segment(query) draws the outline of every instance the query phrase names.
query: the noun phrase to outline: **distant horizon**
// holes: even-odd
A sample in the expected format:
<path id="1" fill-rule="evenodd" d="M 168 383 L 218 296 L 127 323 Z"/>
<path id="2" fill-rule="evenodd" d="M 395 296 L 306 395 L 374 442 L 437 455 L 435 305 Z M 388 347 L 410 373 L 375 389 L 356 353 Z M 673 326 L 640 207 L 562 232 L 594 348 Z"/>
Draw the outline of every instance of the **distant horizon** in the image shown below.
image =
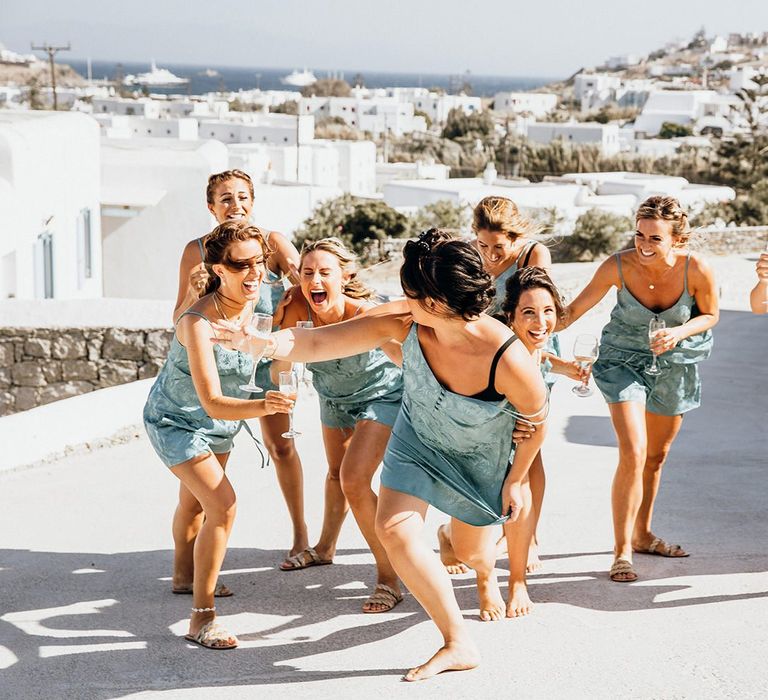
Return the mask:
<path id="1" fill-rule="evenodd" d="M 355 68 L 330 68 L 299 64 L 283 66 L 248 65 L 240 63 L 194 63 L 150 57 L 144 60 L 130 59 L 106 58 L 90 56 L 72 55 L 61 53 L 56 58 L 57 63 L 67 64 L 71 61 L 86 62 L 90 59 L 92 62 L 129 64 L 138 65 L 145 64 L 148 68 L 153 59 L 160 68 L 172 65 L 193 68 L 212 68 L 247 69 L 292 72 L 290 71 L 307 69 L 315 73 L 343 73 L 352 77 L 359 73 L 363 76 L 367 73 L 380 75 L 385 74 L 434 76 L 474 76 L 494 78 L 528 78 L 551 82 L 564 81 L 582 68 L 577 68 L 571 73 L 565 76 L 556 76 L 533 73 L 492 73 L 478 72 L 467 70 L 459 72 L 447 70 L 440 71 L 434 70 L 425 71 L 389 69 L 385 70 L 354 67 Z"/>

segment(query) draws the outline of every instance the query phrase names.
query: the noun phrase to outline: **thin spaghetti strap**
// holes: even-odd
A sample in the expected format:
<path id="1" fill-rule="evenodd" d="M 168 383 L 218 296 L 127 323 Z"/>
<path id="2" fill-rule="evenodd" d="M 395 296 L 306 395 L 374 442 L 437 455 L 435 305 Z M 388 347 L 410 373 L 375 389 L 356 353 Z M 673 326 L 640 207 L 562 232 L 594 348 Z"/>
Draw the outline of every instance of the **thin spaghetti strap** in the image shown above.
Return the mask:
<path id="1" fill-rule="evenodd" d="M 181 314 L 177 320 L 176 326 L 182 318 L 187 315 L 193 315 L 202 318 L 206 321 L 213 327 L 213 325 L 209 318 L 203 314 L 197 311 L 187 310 Z M 215 335 L 215 329 L 214 332 Z"/>
<path id="2" fill-rule="evenodd" d="M 201 258 L 201 260 L 204 264 L 205 260 L 205 253 L 203 243 L 203 237 L 197 238 L 197 242 Z"/>
<path id="3" fill-rule="evenodd" d="M 684 292 L 690 296 L 688 285 L 688 271 L 691 254 L 692 253 L 688 252 L 685 262 L 684 271 Z"/>
<path id="4" fill-rule="evenodd" d="M 529 251 L 532 246 L 530 242 L 523 247 L 515 261 L 515 265 L 518 269 L 523 266 L 526 266 L 523 264 L 522 266 L 520 263 L 524 256 Z M 532 244 L 535 245 L 535 240 Z"/>
<path id="5" fill-rule="evenodd" d="M 534 249 L 538 243 L 537 241 L 534 241 L 529 245 L 524 257 L 521 267 L 525 268 L 529 266 L 531 256 Z"/>
<path id="6" fill-rule="evenodd" d="M 621 261 L 621 257 L 620 253 L 614 253 L 617 264 L 617 268 L 620 282 L 623 289 L 626 286 L 623 277 Z"/>
<path id="7" fill-rule="evenodd" d="M 495 390 L 495 376 L 498 363 L 501 357 L 510 345 L 518 339 L 517 336 L 513 335 L 504 342 L 497 351 L 492 361 L 490 369 L 488 387 L 493 390 Z"/>

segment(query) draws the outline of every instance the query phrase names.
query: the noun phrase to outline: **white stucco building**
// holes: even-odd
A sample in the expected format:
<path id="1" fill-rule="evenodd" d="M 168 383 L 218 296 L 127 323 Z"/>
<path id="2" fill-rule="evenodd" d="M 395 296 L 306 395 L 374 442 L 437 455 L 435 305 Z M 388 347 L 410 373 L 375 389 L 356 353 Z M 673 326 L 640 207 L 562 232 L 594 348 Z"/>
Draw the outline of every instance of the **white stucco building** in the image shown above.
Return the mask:
<path id="1" fill-rule="evenodd" d="M 19 112 L 1 111 L 0 116 L 0 298 L 32 299 L 37 298 L 74 299 L 100 296 L 102 292 L 102 266 L 99 206 L 100 174 L 99 128 L 91 118 L 79 113 L 30 111 Z"/>
<path id="2" fill-rule="evenodd" d="M 701 133 L 703 129 L 710 130 L 718 130 L 722 133 L 729 133 L 733 132 L 732 107 L 738 105 L 738 99 L 735 95 L 721 94 L 711 90 L 656 90 L 650 94 L 640 114 L 635 121 L 634 130 L 639 138 L 657 135 L 665 121 L 691 127 L 694 133 Z"/>
<path id="3" fill-rule="evenodd" d="M 540 119 L 556 108 L 559 99 L 557 95 L 548 93 L 516 92 L 499 92 L 494 95 L 493 106 L 494 111 L 504 114 L 528 114 Z"/>
<path id="4" fill-rule="evenodd" d="M 602 124 L 595 122 L 568 122 L 564 123 L 552 122 L 527 123 L 525 130 L 526 137 L 532 142 L 546 144 L 560 138 L 564 143 L 596 145 L 604 155 L 614 155 L 620 151 L 619 134 L 619 127 L 615 124 Z"/>

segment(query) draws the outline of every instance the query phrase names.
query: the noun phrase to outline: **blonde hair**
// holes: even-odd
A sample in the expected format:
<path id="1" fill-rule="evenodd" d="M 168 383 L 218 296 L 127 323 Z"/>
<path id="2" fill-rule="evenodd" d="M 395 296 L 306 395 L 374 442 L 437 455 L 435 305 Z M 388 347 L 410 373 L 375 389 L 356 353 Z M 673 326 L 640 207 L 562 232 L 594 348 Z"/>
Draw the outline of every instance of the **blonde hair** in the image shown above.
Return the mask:
<path id="1" fill-rule="evenodd" d="M 476 233 L 481 230 L 504 233 L 513 241 L 518 238 L 541 233 L 545 227 L 521 215 L 517 206 L 513 201 L 505 197 L 495 196 L 489 196 L 481 200 L 473 210 L 472 230 Z"/>
<path id="2" fill-rule="evenodd" d="M 670 221 L 671 225 L 671 232 L 677 246 L 683 247 L 688 245 L 691 234 L 691 230 L 687 213 L 681 206 L 678 200 L 671 196 L 651 196 L 640 205 L 636 213 L 635 222 L 648 219 Z"/>
<path id="3" fill-rule="evenodd" d="M 357 256 L 345 246 L 343 242 L 337 237 L 328 237 L 318 240 L 305 242 L 301 251 L 301 259 L 300 268 L 306 255 L 312 252 L 319 251 L 327 252 L 337 257 L 342 273 L 347 274 L 347 279 L 343 284 L 343 294 L 354 299 L 369 299 L 374 295 L 374 291 L 364 285 L 358 277 Z"/>

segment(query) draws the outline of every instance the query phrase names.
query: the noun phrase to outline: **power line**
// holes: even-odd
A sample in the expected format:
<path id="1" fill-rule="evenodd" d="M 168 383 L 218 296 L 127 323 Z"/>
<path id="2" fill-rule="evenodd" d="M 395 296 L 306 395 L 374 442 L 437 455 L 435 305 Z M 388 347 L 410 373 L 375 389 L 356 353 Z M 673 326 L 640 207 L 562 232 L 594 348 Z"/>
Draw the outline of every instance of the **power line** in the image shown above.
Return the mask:
<path id="1" fill-rule="evenodd" d="M 36 46 L 32 43 L 30 48 L 34 51 L 43 51 L 48 54 L 51 76 L 51 81 L 53 96 L 53 107 L 55 112 L 58 108 L 56 88 L 55 71 L 55 67 L 54 56 L 60 51 L 68 51 L 72 49 L 69 41 L 66 46 L 53 46 L 46 43 L 41 46 Z"/>

